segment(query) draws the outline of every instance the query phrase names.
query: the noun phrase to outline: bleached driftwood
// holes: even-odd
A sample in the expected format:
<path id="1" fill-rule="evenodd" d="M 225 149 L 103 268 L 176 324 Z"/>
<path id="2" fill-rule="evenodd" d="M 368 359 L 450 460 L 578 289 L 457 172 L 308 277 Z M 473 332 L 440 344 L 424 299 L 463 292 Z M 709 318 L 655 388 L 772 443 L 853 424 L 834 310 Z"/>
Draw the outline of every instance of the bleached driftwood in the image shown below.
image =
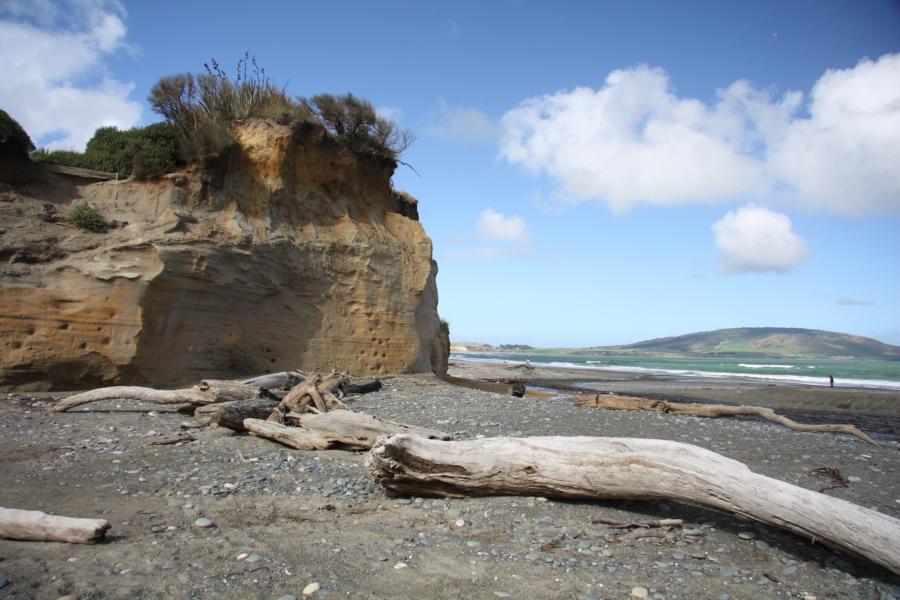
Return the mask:
<path id="1" fill-rule="evenodd" d="M 345 393 L 351 377 L 345 372 L 333 372 L 324 378 L 318 373 L 313 373 L 295 387 L 282 399 L 280 405 L 267 417 L 270 421 L 282 423 L 287 412 L 306 412 L 310 406 L 321 412 L 325 412 L 338 408 L 347 408 L 341 400 Z"/>
<path id="2" fill-rule="evenodd" d="M 121 400 L 170 405 L 177 404 L 203 405 L 221 402 L 249 399 L 260 396 L 260 389 L 247 386 L 237 382 L 222 380 L 204 380 L 200 385 L 189 389 L 165 390 L 134 386 L 117 386 L 95 389 L 68 397 L 50 408 L 50 412 L 64 412 L 76 407 L 91 403 L 107 400 Z"/>
<path id="3" fill-rule="evenodd" d="M 256 388 L 279 389 L 290 389 L 306 378 L 300 371 L 283 371 L 259 376 L 247 379 L 240 382 L 244 385 Z"/>
<path id="4" fill-rule="evenodd" d="M 110 526 L 108 521 L 100 519 L 78 518 L 50 515 L 40 511 L 0 508 L 0 538 L 16 540 L 37 541 L 56 541 L 74 543 L 92 543 L 102 540 Z"/>
<path id="5" fill-rule="evenodd" d="M 877 445 L 876 441 L 853 425 L 845 424 L 801 424 L 777 413 L 770 408 L 755 406 L 738 406 L 717 404 L 679 403 L 626 396 L 597 394 L 576 399 L 576 405 L 618 410 L 637 410 L 715 418 L 723 416 L 757 416 L 782 425 L 794 431 L 803 432 L 831 432 L 851 434 L 871 444 Z"/>
<path id="6" fill-rule="evenodd" d="M 752 472 L 745 464 L 693 445 L 662 440 L 586 437 L 492 438 L 453 442 L 436 441 L 403 433 L 379 440 L 364 462 L 369 478 L 398 493 L 459 497 L 470 495 L 530 495 L 570 499 L 600 499 L 675 500 L 727 511 L 790 530 L 806 538 L 861 556 L 900 574 L 900 521 L 875 511 Z"/>
<path id="7" fill-rule="evenodd" d="M 210 404 L 196 408 L 193 414 L 194 418 L 208 424 L 212 424 L 238 431 L 245 431 L 243 421 L 248 418 L 267 419 L 279 405 L 279 401 L 268 398 L 254 398 L 252 399 Z"/>
<path id="8" fill-rule="evenodd" d="M 348 449 L 367 449 L 372 447 L 379 437 L 399 433 L 412 433 L 427 439 L 449 440 L 450 436 L 445 433 L 384 420 L 367 414 L 343 410 L 337 410 L 325 413 L 288 413 L 284 419 L 295 426 L 283 425 L 277 422 L 254 419 L 245 419 L 244 428 L 258 436 L 273 440 L 296 449 L 309 450 L 322 450 L 336 447 Z"/>

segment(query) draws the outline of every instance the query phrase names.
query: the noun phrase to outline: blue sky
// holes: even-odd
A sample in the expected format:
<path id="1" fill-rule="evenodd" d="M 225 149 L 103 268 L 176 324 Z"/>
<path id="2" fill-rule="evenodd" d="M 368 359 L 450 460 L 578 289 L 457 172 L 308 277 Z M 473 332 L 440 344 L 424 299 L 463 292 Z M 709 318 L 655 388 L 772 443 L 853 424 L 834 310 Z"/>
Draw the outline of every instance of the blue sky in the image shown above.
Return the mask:
<path id="1" fill-rule="evenodd" d="M 104 0 L 0 0 L 0 105 L 18 119 L 41 145 L 77 149 L 99 125 L 131 126 L 156 121 L 144 98 L 160 76 L 199 70 L 213 56 L 229 70 L 248 49 L 274 79 L 296 95 L 353 91 L 418 135 L 405 157 L 420 175 L 401 166 L 393 181 L 419 198 L 421 220 L 435 243 L 441 314 L 450 322 L 453 339 L 560 346 L 626 343 L 653 337 L 735 326 L 797 326 L 862 334 L 900 345 L 900 4 L 894 1 L 738 2 L 349 2 L 112 2 Z"/>

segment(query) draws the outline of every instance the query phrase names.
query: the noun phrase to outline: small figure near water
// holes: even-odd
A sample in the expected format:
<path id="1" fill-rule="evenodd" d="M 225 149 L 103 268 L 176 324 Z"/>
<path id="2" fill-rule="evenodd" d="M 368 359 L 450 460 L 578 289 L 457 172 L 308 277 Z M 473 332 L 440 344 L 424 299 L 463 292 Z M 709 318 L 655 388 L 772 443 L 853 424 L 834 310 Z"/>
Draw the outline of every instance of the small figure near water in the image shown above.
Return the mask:
<path id="1" fill-rule="evenodd" d="M 834 387 L 834 377 L 831 375 L 829 375 L 829 383 L 830 387 Z"/>

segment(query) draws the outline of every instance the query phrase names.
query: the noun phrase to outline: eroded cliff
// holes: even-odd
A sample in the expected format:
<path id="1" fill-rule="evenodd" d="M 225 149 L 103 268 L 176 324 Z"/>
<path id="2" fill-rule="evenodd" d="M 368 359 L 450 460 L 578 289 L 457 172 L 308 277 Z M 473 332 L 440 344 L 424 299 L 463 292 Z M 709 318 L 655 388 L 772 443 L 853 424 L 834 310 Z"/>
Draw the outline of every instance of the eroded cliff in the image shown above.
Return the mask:
<path id="1" fill-rule="evenodd" d="M 7 188 L 0 196 L 0 348 L 0 385 L 10 388 L 72 389 L 104 384 L 142 383 L 168 387 L 201 379 L 297 368 L 306 370 L 340 368 L 359 375 L 446 369 L 446 337 L 437 313 L 436 263 L 431 259 L 432 245 L 411 207 L 391 190 L 392 163 L 359 157 L 333 141 L 317 126 L 290 127 L 253 119 L 236 128 L 238 144 L 214 163 L 182 171 L 155 182 L 90 183 L 48 174 L 39 182 Z M 118 224 L 103 234 L 77 229 L 63 219 L 75 204 L 90 203 L 105 219 Z"/>

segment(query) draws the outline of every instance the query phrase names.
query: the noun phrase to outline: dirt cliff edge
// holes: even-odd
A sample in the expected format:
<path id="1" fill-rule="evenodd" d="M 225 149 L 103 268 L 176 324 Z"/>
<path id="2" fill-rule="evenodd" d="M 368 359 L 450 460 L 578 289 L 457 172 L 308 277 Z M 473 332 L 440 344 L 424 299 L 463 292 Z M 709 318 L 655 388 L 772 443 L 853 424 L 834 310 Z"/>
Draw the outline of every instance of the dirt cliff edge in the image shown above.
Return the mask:
<path id="1" fill-rule="evenodd" d="M 171 386 L 217 377 L 290 369 L 346 369 L 357 375 L 446 370 L 446 354 L 437 309 L 436 264 L 432 259 L 432 245 L 414 211 L 400 210 L 390 184 L 394 163 L 359 157 L 330 139 L 321 128 L 309 125 L 291 127 L 264 120 L 248 120 L 235 129 L 238 144 L 208 165 L 186 169 L 154 182 L 131 181 L 93 183 L 47 173 L 38 182 L 5 187 L 0 193 L 0 386 L 10 389 L 73 389 L 99 385 L 137 383 Z M 88 203 L 115 226 L 103 233 L 84 232 L 65 220 L 73 205 Z"/>

